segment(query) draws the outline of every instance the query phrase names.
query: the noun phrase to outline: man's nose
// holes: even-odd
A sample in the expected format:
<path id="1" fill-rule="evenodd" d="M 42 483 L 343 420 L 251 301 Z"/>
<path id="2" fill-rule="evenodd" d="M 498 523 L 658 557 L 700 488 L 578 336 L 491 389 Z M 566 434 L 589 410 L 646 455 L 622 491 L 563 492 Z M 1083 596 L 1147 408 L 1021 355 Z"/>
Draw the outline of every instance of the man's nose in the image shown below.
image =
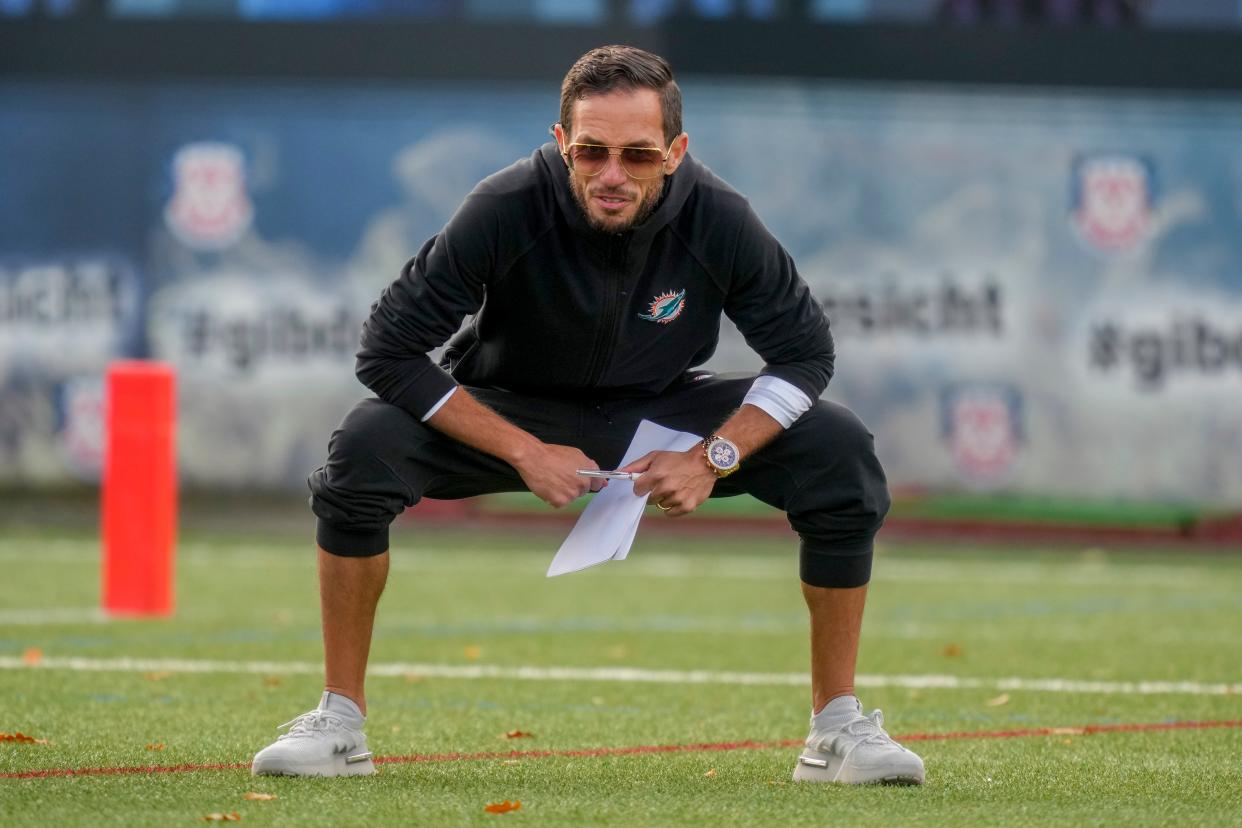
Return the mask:
<path id="1" fill-rule="evenodd" d="M 629 177 L 622 165 L 619 154 L 610 154 L 607 162 L 604 168 L 599 174 L 600 181 L 610 187 L 620 186 L 628 182 Z"/>

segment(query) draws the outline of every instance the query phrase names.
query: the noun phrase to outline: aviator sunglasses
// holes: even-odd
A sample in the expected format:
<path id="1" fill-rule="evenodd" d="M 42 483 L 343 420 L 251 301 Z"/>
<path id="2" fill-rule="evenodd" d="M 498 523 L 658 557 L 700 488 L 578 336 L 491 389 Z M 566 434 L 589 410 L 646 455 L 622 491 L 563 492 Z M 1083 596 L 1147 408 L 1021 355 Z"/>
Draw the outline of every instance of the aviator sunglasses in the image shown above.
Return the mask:
<path id="1" fill-rule="evenodd" d="M 672 142 L 666 151 L 656 147 L 613 146 L 574 142 L 567 145 L 562 152 L 571 170 L 577 173 L 590 177 L 597 175 L 602 172 L 613 155 L 619 156 L 621 166 L 628 176 L 636 180 L 651 179 L 659 176 L 668 157 L 671 152 Z"/>

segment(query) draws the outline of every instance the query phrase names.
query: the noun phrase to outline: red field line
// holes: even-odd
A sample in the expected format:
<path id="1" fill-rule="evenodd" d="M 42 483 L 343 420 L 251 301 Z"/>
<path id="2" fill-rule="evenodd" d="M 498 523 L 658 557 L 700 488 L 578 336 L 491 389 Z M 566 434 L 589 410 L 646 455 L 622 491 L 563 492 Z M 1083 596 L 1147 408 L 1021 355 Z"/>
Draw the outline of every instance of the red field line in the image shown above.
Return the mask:
<path id="1" fill-rule="evenodd" d="M 522 750 L 461 753 L 417 754 L 377 757 L 376 764 L 538 759 L 557 757 L 580 758 L 668 753 L 709 752 L 754 749 L 790 748 L 801 745 L 803 740 L 757 741 L 746 740 L 731 742 L 652 745 L 550 750 Z M 1242 720 L 1220 720 L 1152 723 L 1132 723 L 985 731 L 932 732 L 895 734 L 894 738 L 904 742 L 1020 738 L 1059 735 L 1091 735 L 1124 732 L 1142 732 L 1236 728 L 1242 727 Z M 35 779 L 56 777 L 178 773 L 202 771 L 247 769 L 250 763 L 218 763 L 214 764 L 186 764 L 158 766 L 104 767 L 71 769 L 59 768 L 19 772 L 0 773 L 0 779 Z"/>

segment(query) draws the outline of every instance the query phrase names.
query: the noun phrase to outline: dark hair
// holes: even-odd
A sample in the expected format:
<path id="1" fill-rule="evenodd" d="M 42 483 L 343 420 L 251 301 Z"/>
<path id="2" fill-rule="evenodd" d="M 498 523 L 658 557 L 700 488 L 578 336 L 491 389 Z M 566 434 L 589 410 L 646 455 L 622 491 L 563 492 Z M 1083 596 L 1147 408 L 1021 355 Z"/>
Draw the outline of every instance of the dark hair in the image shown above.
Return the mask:
<path id="1" fill-rule="evenodd" d="M 607 93 L 616 90 L 634 90 L 640 88 L 649 88 L 659 93 L 665 143 L 671 143 L 682 131 L 682 102 L 681 93 L 668 62 L 659 56 L 634 47 L 619 45 L 610 45 L 592 49 L 577 60 L 565 76 L 561 89 L 560 122 L 566 131 L 570 131 L 573 103 L 594 94 Z"/>

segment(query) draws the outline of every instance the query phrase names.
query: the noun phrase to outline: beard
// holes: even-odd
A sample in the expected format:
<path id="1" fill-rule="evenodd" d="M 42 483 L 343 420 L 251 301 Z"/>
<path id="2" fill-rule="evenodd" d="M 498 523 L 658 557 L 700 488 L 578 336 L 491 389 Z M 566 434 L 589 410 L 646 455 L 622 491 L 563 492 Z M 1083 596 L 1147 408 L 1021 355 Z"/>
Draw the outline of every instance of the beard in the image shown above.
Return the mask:
<path id="1" fill-rule="evenodd" d="M 628 219 L 618 220 L 601 219 L 592 214 L 586 192 L 586 181 L 570 172 L 571 191 L 575 201 L 589 224 L 593 229 L 603 232 L 618 234 L 626 232 L 647 219 L 654 211 L 662 198 L 665 178 L 662 176 L 657 182 L 653 182 L 649 188 L 642 190 L 635 213 Z M 600 194 L 615 192 L 610 190 Z"/>

